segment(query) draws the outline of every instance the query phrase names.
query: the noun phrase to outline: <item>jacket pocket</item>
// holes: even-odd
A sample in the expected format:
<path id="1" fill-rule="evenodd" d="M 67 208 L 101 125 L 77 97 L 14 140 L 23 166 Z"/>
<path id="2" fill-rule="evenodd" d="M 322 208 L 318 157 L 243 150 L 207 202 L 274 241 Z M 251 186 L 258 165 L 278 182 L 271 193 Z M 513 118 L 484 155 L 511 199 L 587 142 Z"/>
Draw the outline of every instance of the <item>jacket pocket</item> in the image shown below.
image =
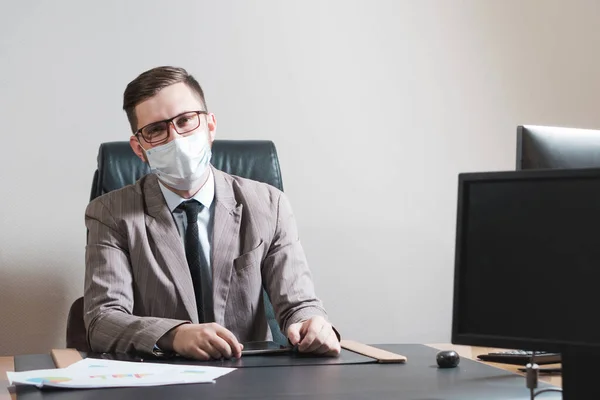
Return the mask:
<path id="1" fill-rule="evenodd" d="M 256 264 L 260 264 L 262 258 L 264 243 L 262 240 L 257 247 L 241 255 L 233 260 L 234 267 L 237 272 L 240 272 Z"/>

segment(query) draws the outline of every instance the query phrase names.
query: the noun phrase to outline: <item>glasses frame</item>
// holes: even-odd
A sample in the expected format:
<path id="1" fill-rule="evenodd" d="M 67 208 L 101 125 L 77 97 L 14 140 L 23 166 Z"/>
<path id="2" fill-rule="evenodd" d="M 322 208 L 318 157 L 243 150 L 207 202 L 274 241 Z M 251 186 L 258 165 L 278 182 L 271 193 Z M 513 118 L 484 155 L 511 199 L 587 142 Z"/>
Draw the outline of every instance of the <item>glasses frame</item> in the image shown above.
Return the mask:
<path id="1" fill-rule="evenodd" d="M 200 110 L 198 111 L 186 111 L 175 116 L 169 119 L 161 120 L 150 123 L 142 127 L 135 132 L 133 135 L 139 139 L 140 135 L 144 141 L 152 145 L 161 144 L 168 141 L 169 133 L 165 138 L 160 140 L 154 141 L 147 140 L 142 131 L 149 126 L 156 124 L 162 123 L 166 123 L 168 131 L 170 125 L 172 125 L 175 131 L 179 134 L 184 134 L 192 131 L 196 129 L 201 126 L 200 115 L 208 115 L 208 111 Z M 191 113 L 195 113 L 198 117 L 198 124 L 195 128 L 181 132 L 177 128 L 176 124 L 174 124 L 174 120 L 186 114 L 190 114 Z"/>

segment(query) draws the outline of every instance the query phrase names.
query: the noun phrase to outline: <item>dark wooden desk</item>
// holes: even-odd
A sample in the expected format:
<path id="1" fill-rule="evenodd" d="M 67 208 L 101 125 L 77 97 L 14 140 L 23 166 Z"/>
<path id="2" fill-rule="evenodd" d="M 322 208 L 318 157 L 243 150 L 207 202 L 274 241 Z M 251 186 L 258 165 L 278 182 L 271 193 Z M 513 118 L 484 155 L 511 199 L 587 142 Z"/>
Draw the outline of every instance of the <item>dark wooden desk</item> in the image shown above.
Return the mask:
<path id="1" fill-rule="evenodd" d="M 141 388 L 110 389 L 110 398 L 128 400 L 141 396 L 146 400 L 170 398 L 203 398 L 232 399 L 247 398 L 276 399 L 284 397 L 292 397 L 296 399 L 339 399 L 350 400 L 367 398 L 390 399 L 412 399 L 435 398 L 453 400 L 467 400 L 484 398 L 491 400 L 508 398 L 528 400 L 529 396 L 522 377 L 508 370 L 514 366 L 500 365 L 500 369 L 484 363 L 468 360 L 489 349 L 444 344 L 426 345 L 380 345 L 385 349 L 408 356 L 408 364 L 381 364 L 339 365 L 333 366 L 241 368 L 217 380 L 217 384 L 181 385 Z M 28 399 L 43 399 L 59 397 L 66 400 L 77 399 L 100 399 L 107 395 L 103 390 L 67 391 L 45 393 L 32 387 L 22 395 Z M 463 358 L 458 368 L 450 369 L 438 369 L 434 362 L 437 349 L 456 349 Z M 7 388 L 5 370 L 13 370 L 13 357 L 1 357 L 0 362 L 0 400 L 16 399 L 15 391 Z M 547 393 L 545 399 L 560 399 L 561 395 L 557 393 Z"/>

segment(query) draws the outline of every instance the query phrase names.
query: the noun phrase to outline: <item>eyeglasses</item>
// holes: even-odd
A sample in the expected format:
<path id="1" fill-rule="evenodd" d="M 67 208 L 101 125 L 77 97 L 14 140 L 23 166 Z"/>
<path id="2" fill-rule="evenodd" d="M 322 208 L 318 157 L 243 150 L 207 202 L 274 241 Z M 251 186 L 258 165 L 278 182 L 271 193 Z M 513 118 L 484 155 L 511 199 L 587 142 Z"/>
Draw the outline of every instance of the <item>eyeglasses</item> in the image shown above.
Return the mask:
<path id="1" fill-rule="evenodd" d="M 160 144 L 166 142 L 169 136 L 169 125 L 172 124 L 176 132 L 181 135 L 192 131 L 198 128 L 201 122 L 199 115 L 202 114 L 207 115 L 208 111 L 192 111 L 180 114 L 170 119 L 154 122 L 143 127 L 135 132 L 134 136 L 140 134 L 147 143 L 152 144 Z"/>

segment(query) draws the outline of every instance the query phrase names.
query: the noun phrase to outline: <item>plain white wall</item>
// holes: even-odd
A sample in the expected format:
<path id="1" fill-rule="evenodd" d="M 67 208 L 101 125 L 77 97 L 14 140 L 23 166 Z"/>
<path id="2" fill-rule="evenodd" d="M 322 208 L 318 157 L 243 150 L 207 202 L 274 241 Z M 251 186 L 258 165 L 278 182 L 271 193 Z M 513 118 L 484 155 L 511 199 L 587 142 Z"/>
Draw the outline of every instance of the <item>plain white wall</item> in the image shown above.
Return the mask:
<path id="1" fill-rule="evenodd" d="M 70 303 L 82 293 L 85 234 L 83 217 L 100 142 L 128 139 L 129 131 L 120 101 L 126 83 L 148 68 L 166 64 L 186 67 L 203 84 L 210 110 L 217 114 L 220 139 L 272 139 L 278 147 L 286 191 L 292 202 L 317 288 L 333 320 L 345 337 L 368 342 L 442 342 L 450 339 L 457 173 L 515 168 L 515 126 L 524 123 L 600 128 L 600 62 L 600 2 L 593 0 L 459 0 L 215 1 L 2 1 L 0 8 L 0 224 L 0 355 L 42 352 L 64 345 L 65 320 Z"/>

